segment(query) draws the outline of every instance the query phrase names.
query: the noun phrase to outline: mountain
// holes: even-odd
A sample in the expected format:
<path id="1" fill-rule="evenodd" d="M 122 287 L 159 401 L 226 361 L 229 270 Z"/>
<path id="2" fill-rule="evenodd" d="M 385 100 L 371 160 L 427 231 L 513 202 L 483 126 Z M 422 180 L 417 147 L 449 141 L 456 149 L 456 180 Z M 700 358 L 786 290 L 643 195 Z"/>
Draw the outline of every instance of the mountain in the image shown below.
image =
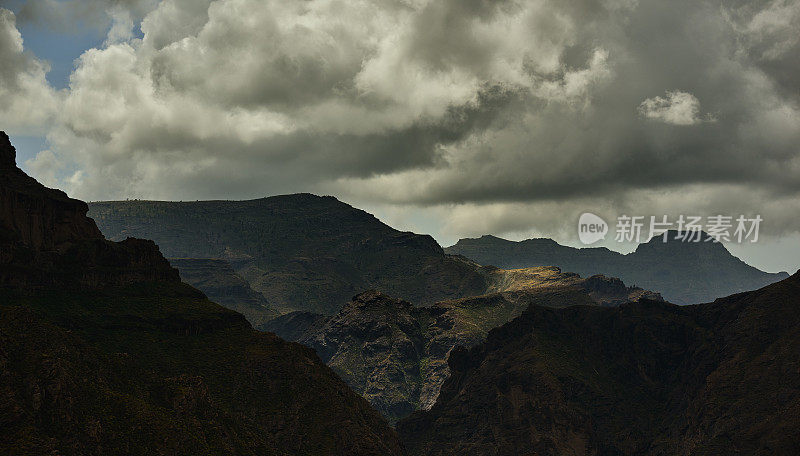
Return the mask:
<path id="1" fill-rule="evenodd" d="M 644 297 L 659 299 L 658 295 L 625 286 L 618 280 L 597 276 L 587 279 L 551 267 L 512 271 L 494 270 L 488 276 L 495 292 L 487 295 L 440 302 L 428 307 L 419 307 L 373 290 L 357 295 L 332 317 L 304 312 L 293 312 L 277 318 L 259 327 L 310 347 L 356 391 L 364 397 L 392 423 L 416 410 L 429 408 L 435 401 L 442 383 L 449 373 L 446 361 L 449 353 L 457 345 L 469 347 L 482 342 L 489 330 L 510 321 L 533 303 L 558 307 L 578 304 L 601 305 L 615 305 Z"/>
<path id="2" fill-rule="evenodd" d="M 398 231 L 384 224 L 373 216 L 330 197 L 323 197 L 307 194 L 295 194 L 245 201 L 172 202 L 130 201 L 91 203 L 89 214 L 109 240 L 119 240 L 132 236 L 153 239 L 166 256 L 178 258 L 214 258 L 227 260 L 236 272 L 280 312 L 301 310 L 324 314 L 336 314 L 340 305 L 356 293 L 374 288 L 421 305 L 451 298 L 482 294 L 486 287 L 485 278 L 474 264 L 464 259 L 447 255 L 430 236 Z"/>
<path id="3" fill-rule="evenodd" d="M 666 243 L 661 237 L 652 238 L 649 242 L 639 245 L 635 251 L 626 255 L 603 248 L 574 248 L 561 245 L 550 239 L 532 239 L 516 242 L 490 236 L 473 239 L 461 239 L 454 245 L 445 249 L 447 253 L 466 257 L 482 265 L 492 265 L 503 268 L 519 268 L 551 265 L 586 276 L 601 274 L 619 278 L 627 283 L 658 292 L 668 301 L 680 304 L 687 304 L 709 301 L 719 297 L 762 287 L 788 277 L 787 273 L 766 273 L 746 264 L 738 258 L 730 254 L 723 244 L 715 242 L 684 242 L 676 238 L 677 232 L 669 231 Z"/>
<path id="4" fill-rule="evenodd" d="M 15 151 L 5 133 L 0 132 L 0 430 L 0 454 L 54 454 L 77 455 L 129 454 L 279 454 L 398 455 L 403 453 L 396 435 L 364 399 L 358 396 L 307 348 L 252 329 L 243 316 L 207 300 L 202 293 L 183 283 L 153 242 L 130 238 L 118 243 L 105 240 L 91 219 L 86 218 L 87 205 L 57 190 L 47 189 L 15 167 Z"/>
<path id="5" fill-rule="evenodd" d="M 254 326 L 264 323 L 278 316 L 278 312 L 271 306 L 263 295 L 253 290 L 245 280 L 237 274 L 226 260 L 219 259 L 169 258 L 170 266 L 178 269 L 182 280 L 200 290 L 211 300 L 227 308 L 240 313 Z"/>
<path id="6" fill-rule="evenodd" d="M 707 304 L 683 306 L 645 300 L 616 307 L 578 306 L 556 309 L 534 305 L 509 323 L 488 333 L 486 341 L 470 349 L 454 348 L 448 360 L 451 376 L 445 381 L 435 405 L 428 411 L 416 412 L 396 426 L 411 455 L 506 454 L 568 455 L 717 455 L 721 454 L 800 455 L 800 273 L 755 291 L 732 295 Z"/>

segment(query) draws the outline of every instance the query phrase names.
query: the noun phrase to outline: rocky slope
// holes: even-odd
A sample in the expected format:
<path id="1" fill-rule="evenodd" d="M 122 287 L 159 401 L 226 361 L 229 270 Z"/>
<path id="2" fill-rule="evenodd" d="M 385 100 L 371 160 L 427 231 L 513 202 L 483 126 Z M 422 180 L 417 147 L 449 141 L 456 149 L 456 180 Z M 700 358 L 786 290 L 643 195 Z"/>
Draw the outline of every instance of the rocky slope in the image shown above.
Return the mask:
<path id="1" fill-rule="evenodd" d="M 211 300 L 227 308 L 240 313 L 253 325 L 257 326 L 278 316 L 278 312 L 272 308 L 263 295 L 253 290 L 245 280 L 237 274 L 226 260 L 214 259 L 170 258 L 169 261 L 172 266 L 178 269 L 181 279 L 201 291 Z"/>
<path id="2" fill-rule="evenodd" d="M 516 242 L 489 236 L 473 239 L 461 239 L 454 245 L 445 249 L 446 253 L 462 255 L 483 265 L 492 265 L 503 268 L 519 268 L 551 265 L 586 276 L 601 274 L 619 278 L 626 283 L 661 293 L 666 300 L 679 304 L 688 304 L 707 301 L 735 293 L 755 289 L 788 277 L 787 273 L 766 273 L 748 265 L 728 252 L 723 244 L 714 242 L 684 242 L 675 239 L 676 232 L 671 232 L 666 243 L 659 237 L 641 245 L 632 253 L 625 255 L 603 248 L 584 248 L 578 249 L 561 245 L 549 239 L 532 239 Z"/>
<path id="3" fill-rule="evenodd" d="M 426 307 L 414 307 L 410 303 L 373 291 L 358 294 L 336 314 L 328 317 L 304 312 L 289 313 L 267 323 L 259 328 L 309 346 L 351 386 L 393 423 L 415 410 L 429 408 L 437 397 L 441 384 L 448 375 L 447 356 L 456 345 L 472 346 L 482 341 L 489 330 L 505 323 L 517 316 L 532 303 L 557 307 L 579 304 L 596 305 L 614 305 L 644 296 L 659 299 L 658 295 L 624 286 L 620 281 L 599 276 L 583 279 L 575 274 L 563 273 L 557 268 L 532 268 L 514 271 L 494 270 L 487 274 L 493 293 L 481 296 L 445 301 Z"/>
<path id="4" fill-rule="evenodd" d="M 468 350 L 456 348 L 448 359 L 451 375 L 444 383 L 436 403 L 429 411 L 417 412 L 397 425 L 411 455 L 504 454 L 570 455 L 716 455 L 720 454 L 791 455 L 800 453 L 800 273 L 759 290 L 729 296 L 708 304 L 680 306 L 646 300 L 610 308 L 581 306 L 559 309 L 533 306 L 509 323 L 490 332 L 485 342 Z"/>
<path id="5" fill-rule="evenodd" d="M 0 135 L 0 390 L 0 454 L 272 454 L 369 455 L 402 454 L 396 435 L 366 401 L 355 394 L 308 348 L 253 330 L 242 316 L 207 300 L 203 294 L 182 282 L 152 242 L 132 239 L 117 243 L 104 240 L 92 221 L 85 217 L 86 205 L 38 184 L 14 166 L 15 152 L 4 132 Z"/>
<path id="6" fill-rule="evenodd" d="M 89 214 L 109 239 L 116 240 L 131 236 L 153 239 L 168 257 L 193 258 L 221 258 L 230 262 L 236 272 L 281 312 L 302 310 L 325 314 L 336 314 L 341 303 L 357 293 L 373 288 L 395 296 L 401 296 L 416 304 L 430 304 L 440 300 L 483 293 L 486 287 L 485 278 L 471 262 L 444 254 L 442 248 L 429 236 L 398 231 L 382 223 L 373 216 L 330 197 L 320 197 L 308 194 L 295 194 L 245 201 L 168 202 L 136 201 L 91 203 Z"/>

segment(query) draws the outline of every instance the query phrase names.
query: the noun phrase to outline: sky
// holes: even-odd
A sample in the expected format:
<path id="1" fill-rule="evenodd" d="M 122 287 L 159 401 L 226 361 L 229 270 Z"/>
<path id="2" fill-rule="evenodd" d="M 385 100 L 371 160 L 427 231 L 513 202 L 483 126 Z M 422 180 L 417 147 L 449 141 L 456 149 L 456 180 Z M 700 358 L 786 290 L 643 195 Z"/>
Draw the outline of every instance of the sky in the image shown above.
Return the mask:
<path id="1" fill-rule="evenodd" d="M 598 245 L 629 252 L 636 244 L 615 242 L 613 231 L 617 217 L 762 216 L 758 242 L 725 243 L 734 254 L 765 271 L 796 271 L 800 261 L 800 0 L 242 0 L 0 0 L 0 124 L 18 148 L 20 166 L 45 184 L 65 190 L 74 197 L 90 201 L 133 198 L 170 200 L 243 199 L 298 192 L 328 194 L 373 213 L 396 228 L 432 234 L 442 245 L 488 233 L 515 240 L 546 236 L 578 247 L 577 220 L 584 211 L 607 219 L 613 233 Z"/>

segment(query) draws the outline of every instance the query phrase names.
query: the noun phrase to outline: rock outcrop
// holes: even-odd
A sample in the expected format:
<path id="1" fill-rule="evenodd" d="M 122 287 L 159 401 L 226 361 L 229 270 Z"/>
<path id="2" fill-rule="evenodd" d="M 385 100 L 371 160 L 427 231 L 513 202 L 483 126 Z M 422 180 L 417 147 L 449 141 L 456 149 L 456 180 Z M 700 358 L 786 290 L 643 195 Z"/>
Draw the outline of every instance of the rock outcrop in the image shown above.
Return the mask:
<path id="1" fill-rule="evenodd" d="M 557 268 L 531 268 L 517 271 L 492 270 L 486 274 L 494 292 L 486 295 L 439 302 L 431 306 L 417 307 L 373 290 L 357 295 L 334 316 L 325 316 L 303 312 L 293 312 L 266 323 L 259 328 L 309 346 L 352 387 L 393 423 L 416 410 L 430 408 L 438 395 L 441 384 L 449 374 L 446 358 L 455 346 L 471 347 L 483 341 L 489 330 L 505 323 L 519 315 L 531 304 L 561 307 L 580 304 L 611 306 L 644 296 L 659 297 L 642 290 L 626 287 L 620 281 L 599 276 L 583 279 L 575 274 L 563 273 Z"/>
<path id="2" fill-rule="evenodd" d="M 63 191 L 46 188 L 17 168 L 15 161 L 16 151 L 5 132 L 0 132 L 0 200 L 2 204 L 0 208 L 0 241 L 6 243 L 10 242 L 36 250 L 55 250 L 77 240 L 92 239 L 103 239 L 102 235 L 93 222 L 85 216 L 89 208 L 86 203 L 69 198 Z"/>
<path id="3" fill-rule="evenodd" d="M 16 152 L 5 133 L 0 132 L 0 233 L 0 286 L 32 289 L 44 287 L 61 287 L 71 289 L 91 289 L 110 286 L 121 286 L 139 282 L 179 282 L 178 274 L 160 254 L 156 245 L 151 240 L 129 239 L 116 243 L 105 240 L 93 221 L 85 216 L 89 208 L 85 202 L 69 198 L 63 191 L 46 188 L 20 170 L 14 163 Z"/>

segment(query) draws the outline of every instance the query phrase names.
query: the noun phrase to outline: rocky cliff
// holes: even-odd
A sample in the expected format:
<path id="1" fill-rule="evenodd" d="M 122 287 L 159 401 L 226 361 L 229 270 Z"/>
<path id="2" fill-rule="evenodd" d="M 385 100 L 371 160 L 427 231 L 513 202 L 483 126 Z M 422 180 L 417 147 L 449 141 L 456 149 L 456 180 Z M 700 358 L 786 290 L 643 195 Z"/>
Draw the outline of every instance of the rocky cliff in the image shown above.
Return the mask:
<path id="1" fill-rule="evenodd" d="M 85 216 L 89 208 L 86 203 L 69 198 L 63 191 L 46 188 L 17 168 L 15 161 L 16 151 L 5 132 L 0 132 L 0 198 L 1 203 L 0 208 L 0 241 L 6 244 L 13 242 L 17 245 L 37 250 L 55 250 L 77 240 L 94 239 L 102 239 L 102 235 L 93 222 Z"/>
<path id="2" fill-rule="evenodd" d="M 307 348 L 252 329 L 241 315 L 208 301 L 202 293 L 182 283 L 152 241 L 130 239 L 117 243 L 104 240 L 85 213 L 87 205 L 39 185 L 13 165 L 15 153 L 4 134 L 0 135 L 0 234 L 0 429 L 0 454 L 273 454 L 402 455 L 396 435 L 364 399 L 360 398 Z"/>
<path id="3" fill-rule="evenodd" d="M 679 306 L 646 300 L 610 308 L 581 306 L 559 309 L 533 306 L 511 322 L 490 332 L 485 342 L 471 349 L 453 349 L 448 361 L 452 375 L 445 381 L 435 405 L 400 422 L 397 428 L 411 455 L 491 454 L 586 455 L 694 455 L 749 454 L 792 455 L 800 452 L 800 273 L 762 289 L 723 298 L 707 305 Z"/>
<path id="4" fill-rule="evenodd" d="M 93 221 L 85 216 L 89 207 L 84 202 L 72 199 L 59 190 L 46 188 L 17 168 L 14 162 L 16 152 L 5 133 L 0 132 L 0 241 L 0 286 L 12 286 L 18 289 L 34 289 L 44 287 L 62 287 L 76 290 L 125 285 L 140 282 L 179 282 L 178 274 L 161 255 L 152 240 L 128 239 L 116 243 L 105 240 Z"/>
<path id="5" fill-rule="evenodd" d="M 748 265 L 731 254 L 723 244 L 715 242 L 684 242 L 676 238 L 677 231 L 668 233 L 667 243 L 660 236 L 638 246 L 634 252 L 624 255 L 605 248 L 584 248 L 578 249 L 561 245 L 549 239 L 532 239 L 516 242 L 489 236 L 473 239 L 461 239 L 454 245 L 445 249 L 446 253 L 462 255 L 480 264 L 506 268 L 519 268 L 551 265 L 586 276 L 598 274 L 619 278 L 628 284 L 659 292 L 666 300 L 679 304 L 691 304 L 708 301 L 734 293 L 755 289 L 788 277 L 787 273 L 766 273 Z"/>

